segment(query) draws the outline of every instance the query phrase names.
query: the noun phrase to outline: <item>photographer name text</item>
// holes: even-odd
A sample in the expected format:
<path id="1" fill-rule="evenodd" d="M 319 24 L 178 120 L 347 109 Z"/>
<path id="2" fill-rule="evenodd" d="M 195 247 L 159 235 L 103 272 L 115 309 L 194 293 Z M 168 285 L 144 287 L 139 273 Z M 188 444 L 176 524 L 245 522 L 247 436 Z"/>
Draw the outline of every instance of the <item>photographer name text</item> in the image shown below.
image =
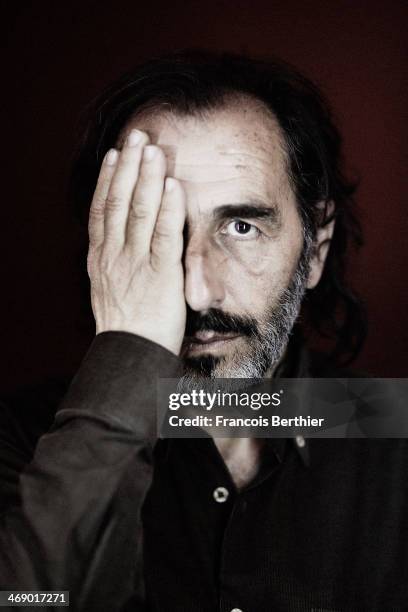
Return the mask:
<path id="1" fill-rule="evenodd" d="M 325 419 L 299 415 L 291 418 L 283 418 L 279 415 L 248 417 L 227 417 L 220 415 L 214 417 L 203 415 L 199 415 L 192 417 L 181 417 L 177 415 L 171 415 L 168 419 L 168 424 L 172 427 L 192 427 L 203 428 L 226 427 L 230 428 L 239 427 L 280 427 L 284 428 L 315 427 L 322 427 Z"/>

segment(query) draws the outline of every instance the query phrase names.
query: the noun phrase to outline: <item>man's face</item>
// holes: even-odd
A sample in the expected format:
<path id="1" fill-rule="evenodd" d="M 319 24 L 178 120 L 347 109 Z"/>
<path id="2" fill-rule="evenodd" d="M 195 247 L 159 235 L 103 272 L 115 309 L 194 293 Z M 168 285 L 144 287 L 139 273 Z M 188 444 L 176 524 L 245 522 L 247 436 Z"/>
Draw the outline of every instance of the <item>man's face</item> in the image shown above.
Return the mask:
<path id="1" fill-rule="evenodd" d="M 186 335 L 182 351 L 187 373 L 194 376 L 239 377 L 262 376 L 271 372 L 283 353 L 290 330 L 298 313 L 306 282 L 306 266 L 301 272 L 298 265 L 303 245 L 303 231 L 294 195 L 287 174 L 283 139 L 277 121 L 261 106 L 247 98 L 201 117 L 182 116 L 160 113 L 136 118 L 127 125 L 126 132 L 135 127 L 148 132 L 152 142 L 164 149 L 168 165 L 167 174 L 181 180 L 186 193 L 187 221 L 185 236 L 185 296 L 188 308 Z"/>

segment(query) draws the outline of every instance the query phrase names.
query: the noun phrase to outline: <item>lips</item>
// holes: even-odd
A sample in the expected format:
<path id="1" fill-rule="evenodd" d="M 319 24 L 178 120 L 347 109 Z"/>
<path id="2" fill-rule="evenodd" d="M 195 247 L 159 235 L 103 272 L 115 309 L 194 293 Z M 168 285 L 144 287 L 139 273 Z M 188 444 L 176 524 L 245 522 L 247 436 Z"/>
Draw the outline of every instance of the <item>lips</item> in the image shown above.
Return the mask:
<path id="1" fill-rule="evenodd" d="M 191 343 L 195 344 L 204 345 L 213 343 L 218 342 L 230 340 L 239 336 L 235 333 L 219 333 L 211 331 L 198 331 L 192 336 L 185 338 L 185 342 L 189 344 Z"/>
<path id="2" fill-rule="evenodd" d="M 235 333 L 219 333 L 211 331 L 198 331 L 191 337 L 188 340 L 195 343 L 202 344 L 209 344 L 213 342 L 224 341 L 235 338 L 239 335 Z"/>
<path id="3" fill-rule="evenodd" d="M 239 337 L 241 335 L 234 333 L 220 333 L 212 331 L 198 331 L 192 336 L 185 337 L 183 344 L 185 352 L 190 353 L 201 352 L 208 349 L 219 349 L 229 342 Z"/>

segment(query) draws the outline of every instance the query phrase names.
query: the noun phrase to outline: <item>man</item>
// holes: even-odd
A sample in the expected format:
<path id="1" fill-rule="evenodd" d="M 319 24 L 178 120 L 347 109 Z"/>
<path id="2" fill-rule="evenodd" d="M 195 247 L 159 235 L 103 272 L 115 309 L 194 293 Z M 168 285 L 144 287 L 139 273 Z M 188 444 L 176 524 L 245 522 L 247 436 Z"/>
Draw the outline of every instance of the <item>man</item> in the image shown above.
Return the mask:
<path id="1" fill-rule="evenodd" d="M 9 423 L 17 421 L 5 406 L 3 440 L 5 509 L 1 534 L 0 581 L 1 589 L 69 590 L 73 609 L 179 611 L 404 610 L 408 608 L 406 486 L 407 446 L 405 441 L 242 439 L 157 440 L 155 390 L 157 377 L 182 377 L 181 385 L 214 377 L 260 378 L 340 375 L 329 362 L 306 351 L 300 330 L 299 315 L 317 329 L 341 331 L 333 356 L 357 349 L 356 333 L 362 321 L 355 298 L 343 282 L 344 252 L 357 227 L 353 212 L 352 191 L 339 169 L 340 141 L 322 97 L 309 82 L 283 63 L 256 61 L 234 56 L 188 53 L 148 62 L 117 84 L 99 100 L 75 169 L 76 201 L 89 220 L 88 266 L 97 336 L 58 409 L 51 429 L 37 442 L 33 461 L 27 464 L 36 440 L 27 441 L 23 423 L 16 432 Z"/>

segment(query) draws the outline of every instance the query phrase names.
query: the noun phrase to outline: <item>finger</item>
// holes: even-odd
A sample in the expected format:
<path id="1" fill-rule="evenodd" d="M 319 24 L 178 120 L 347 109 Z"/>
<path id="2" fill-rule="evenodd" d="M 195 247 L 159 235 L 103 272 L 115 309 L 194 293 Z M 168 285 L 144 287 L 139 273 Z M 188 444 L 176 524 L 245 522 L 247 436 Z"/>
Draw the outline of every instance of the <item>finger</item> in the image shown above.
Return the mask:
<path id="1" fill-rule="evenodd" d="M 96 248 L 102 244 L 104 237 L 104 224 L 105 204 L 118 156 L 118 152 L 114 149 L 110 149 L 105 156 L 102 164 L 97 183 L 90 209 L 88 228 L 90 247 Z"/>
<path id="2" fill-rule="evenodd" d="M 146 133 L 136 130 L 131 130 L 124 144 L 116 165 L 116 170 L 112 178 L 105 204 L 104 237 L 107 242 L 113 242 L 118 246 L 122 246 L 125 240 L 126 227 L 130 204 L 134 188 L 138 178 L 139 168 L 144 146 L 148 143 L 149 139 Z"/>
<path id="3" fill-rule="evenodd" d="M 173 178 L 167 178 L 165 184 L 165 189 L 163 194 L 162 203 L 154 230 L 151 247 L 152 257 L 162 263 L 176 263 L 181 260 L 183 249 L 183 230 L 185 222 L 186 213 L 185 208 L 185 194 L 180 182 Z"/>
<path id="4" fill-rule="evenodd" d="M 127 243 L 132 250 L 141 255 L 150 253 L 152 236 L 155 225 L 162 200 L 166 167 L 166 160 L 163 151 L 157 146 L 150 145 L 145 147 L 139 173 L 139 177 L 134 191 L 131 205 L 129 211 L 127 231 Z"/>

